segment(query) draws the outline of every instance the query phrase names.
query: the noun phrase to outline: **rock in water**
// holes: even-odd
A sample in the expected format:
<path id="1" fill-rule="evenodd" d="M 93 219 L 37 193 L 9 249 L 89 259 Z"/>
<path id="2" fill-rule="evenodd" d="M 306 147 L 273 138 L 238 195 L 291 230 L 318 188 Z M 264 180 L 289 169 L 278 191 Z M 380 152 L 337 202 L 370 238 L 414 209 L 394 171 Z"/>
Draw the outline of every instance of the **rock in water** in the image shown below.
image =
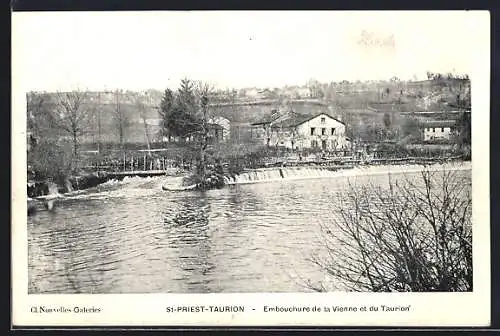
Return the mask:
<path id="1" fill-rule="evenodd" d="M 58 194 L 58 188 L 57 184 L 53 183 L 54 182 L 49 182 L 48 185 L 48 194 L 50 195 L 54 195 Z"/>
<path id="2" fill-rule="evenodd" d="M 71 181 L 68 179 L 66 179 L 65 182 L 66 191 L 69 192 L 70 192 L 74 191 Z"/>
<path id="3" fill-rule="evenodd" d="M 53 200 L 48 200 L 45 204 L 45 206 L 48 211 L 52 211 L 54 209 L 54 205 L 55 201 Z"/>

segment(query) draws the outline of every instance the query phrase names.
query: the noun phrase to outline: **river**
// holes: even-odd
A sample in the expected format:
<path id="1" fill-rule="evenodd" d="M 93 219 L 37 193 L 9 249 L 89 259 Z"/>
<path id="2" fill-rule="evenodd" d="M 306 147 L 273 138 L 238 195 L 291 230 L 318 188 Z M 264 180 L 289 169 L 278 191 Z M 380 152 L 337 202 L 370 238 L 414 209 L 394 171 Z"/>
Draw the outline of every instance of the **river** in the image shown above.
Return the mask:
<path id="1" fill-rule="evenodd" d="M 320 282 L 327 281 L 324 272 L 308 260 L 312 254 L 322 253 L 323 246 L 320 225 L 331 222 L 335 215 L 332 204 L 335 194 L 347 188 L 348 177 L 287 180 L 253 184 L 231 185 L 219 190 L 175 192 L 161 191 L 162 177 L 148 178 L 132 177 L 119 182 L 112 181 L 93 189 L 64 197 L 52 212 L 42 211 L 28 218 L 29 293 L 169 293 L 266 292 L 292 292 L 309 291 L 304 281 Z M 384 184 L 388 182 L 388 174 L 350 176 L 359 184 L 369 183 Z M 413 171 L 405 176 L 418 176 Z M 470 175 L 470 169 L 461 173 Z"/>

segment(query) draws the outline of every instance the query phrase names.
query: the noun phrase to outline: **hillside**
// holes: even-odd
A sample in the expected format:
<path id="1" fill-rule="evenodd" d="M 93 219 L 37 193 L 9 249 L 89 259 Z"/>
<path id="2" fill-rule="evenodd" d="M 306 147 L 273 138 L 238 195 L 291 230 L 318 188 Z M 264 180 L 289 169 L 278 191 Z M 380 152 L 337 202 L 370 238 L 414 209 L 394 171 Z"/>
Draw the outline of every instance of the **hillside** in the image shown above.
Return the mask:
<path id="1" fill-rule="evenodd" d="M 246 96 L 239 95 L 232 103 L 227 103 L 220 108 L 220 114 L 234 122 L 252 122 L 261 118 L 272 109 L 286 109 L 290 108 L 300 113 L 316 113 L 320 111 L 330 113 L 335 116 L 341 115 L 346 119 L 354 118 L 371 119 L 377 121 L 382 118 L 384 113 L 402 113 L 427 111 L 442 112 L 470 108 L 470 81 L 462 79 L 442 79 L 413 82 L 400 82 L 342 83 L 334 86 L 324 84 L 317 88 L 309 88 L 309 95 L 298 98 L 290 98 L 297 95 L 286 90 L 282 93 L 274 91 L 275 98 L 269 95 L 251 100 Z M 318 97 L 311 97 L 314 93 Z"/>
<path id="2" fill-rule="evenodd" d="M 232 90 L 229 97 L 227 92 L 217 92 L 211 108 L 215 114 L 223 116 L 239 127 L 245 127 L 260 119 L 274 109 L 281 111 L 291 110 L 304 114 L 328 113 L 345 121 L 349 128 L 361 130 L 369 125 L 382 125 L 384 115 L 389 114 L 393 125 L 399 125 L 404 122 L 405 113 L 429 111 L 442 112 L 470 108 L 470 79 L 438 79 L 412 82 L 390 81 L 380 82 L 332 83 L 328 84 L 314 83 L 307 86 L 286 87 L 281 89 L 263 90 L 242 89 L 237 92 Z M 157 90 L 149 90 L 141 93 L 126 91 L 119 91 L 120 107 L 127 119 L 124 135 L 126 142 L 145 142 L 144 124 L 136 104 L 138 97 L 142 100 L 151 138 L 159 131 L 160 116 L 158 108 L 161 102 L 162 92 Z M 118 129 L 115 115 L 117 92 L 88 92 L 93 105 L 100 110 L 101 140 L 107 142 L 119 142 Z M 82 141 L 94 143 L 99 136 L 97 116 L 89 126 L 87 134 Z M 47 102 L 44 109 L 53 109 L 54 107 L 50 100 L 51 93 L 44 93 Z M 43 128 L 43 121 L 36 127 Z M 253 92 L 252 96 L 247 94 Z"/>

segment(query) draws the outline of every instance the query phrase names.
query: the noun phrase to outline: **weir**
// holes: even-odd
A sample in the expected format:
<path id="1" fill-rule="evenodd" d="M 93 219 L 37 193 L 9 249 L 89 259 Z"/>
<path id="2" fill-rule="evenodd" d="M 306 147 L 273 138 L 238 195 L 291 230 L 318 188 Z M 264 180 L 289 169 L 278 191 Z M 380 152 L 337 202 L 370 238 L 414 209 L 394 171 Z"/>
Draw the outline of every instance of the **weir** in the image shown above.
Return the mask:
<path id="1" fill-rule="evenodd" d="M 287 180 L 292 180 L 331 177 L 350 177 L 360 175 L 364 175 L 395 174 L 420 172 L 425 168 L 433 171 L 437 171 L 445 169 L 454 170 L 472 169 L 470 162 L 449 162 L 447 163 L 435 163 L 430 165 L 414 164 L 386 165 L 327 167 L 315 166 L 317 167 L 292 167 L 270 168 L 264 168 L 246 172 L 231 176 L 225 176 L 224 181 L 226 185 L 246 184 L 253 183 Z"/>
<path id="2" fill-rule="evenodd" d="M 244 172 L 234 176 L 228 176 L 224 177 L 226 185 L 239 184 L 254 183 L 272 181 L 295 179 L 302 179 L 338 176 L 337 169 L 322 167 L 309 168 L 305 167 L 283 167 L 281 168 L 258 169 L 250 172 Z"/>

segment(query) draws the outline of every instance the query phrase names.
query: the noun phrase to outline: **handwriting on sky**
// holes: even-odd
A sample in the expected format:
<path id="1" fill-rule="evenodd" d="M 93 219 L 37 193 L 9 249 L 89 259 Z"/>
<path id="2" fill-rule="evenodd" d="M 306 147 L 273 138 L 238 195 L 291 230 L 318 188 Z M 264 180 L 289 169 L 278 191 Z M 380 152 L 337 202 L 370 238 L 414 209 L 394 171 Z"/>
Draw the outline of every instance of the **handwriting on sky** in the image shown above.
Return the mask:
<path id="1" fill-rule="evenodd" d="M 390 51 L 394 50 L 396 46 L 394 35 L 387 35 L 375 32 L 363 30 L 358 38 L 357 43 L 360 47 L 371 49 L 381 49 L 385 50 Z"/>

